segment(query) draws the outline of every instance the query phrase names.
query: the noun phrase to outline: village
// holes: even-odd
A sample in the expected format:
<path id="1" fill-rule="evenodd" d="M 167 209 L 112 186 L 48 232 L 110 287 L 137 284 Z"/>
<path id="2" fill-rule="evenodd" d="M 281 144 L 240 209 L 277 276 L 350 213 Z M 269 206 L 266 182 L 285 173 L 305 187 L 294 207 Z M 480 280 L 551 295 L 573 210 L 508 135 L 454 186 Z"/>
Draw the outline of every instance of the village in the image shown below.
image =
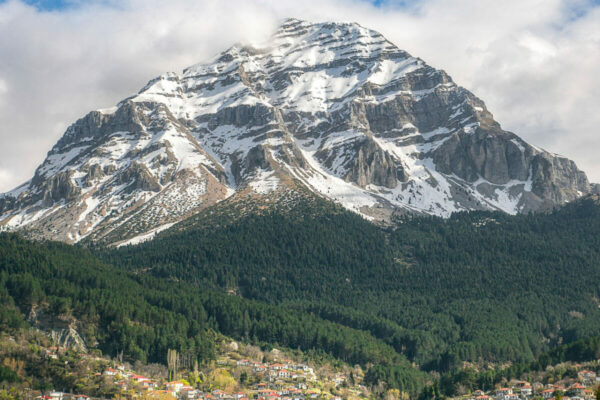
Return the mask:
<path id="1" fill-rule="evenodd" d="M 385 400 L 409 400 L 409 395 L 396 389 L 384 387 L 374 388 L 363 385 L 364 373 L 360 366 L 351 366 L 326 358 L 310 357 L 297 351 L 284 351 L 276 349 L 264 350 L 256 346 L 226 340 L 221 343 L 218 354 L 215 358 L 201 365 L 196 362 L 185 362 L 186 356 L 174 352 L 167 356 L 167 366 L 158 363 L 148 364 L 123 362 L 118 358 L 110 358 L 94 352 L 84 354 L 75 352 L 71 349 L 56 347 L 43 348 L 39 353 L 50 362 L 60 364 L 78 364 L 77 372 L 84 388 L 77 394 L 55 388 L 45 390 L 22 388 L 11 398 L 29 400 L 88 400 L 103 399 L 220 400 L 353 400 L 381 398 Z M 520 379 L 504 380 L 492 390 L 461 390 L 462 394 L 448 400 L 598 400 L 600 392 L 600 360 L 582 364 L 566 363 L 548 367 L 543 371 L 526 373 Z"/>
<path id="2" fill-rule="evenodd" d="M 211 362 L 210 366 L 195 371 L 186 369 L 174 376 L 159 368 L 156 373 L 144 374 L 135 370 L 129 364 L 98 358 L 98 370 L 90 372 L 90 380 L 111 394 L 103 397 L 94 397 L 87 394 L 62 392 L 54 389 L 45 391 L 28 390 L 21 398 L 28 399 L 57 400 L 90 400 L 98 398 L 137 399 L 221 400 L 306 400 L 310 399 L 333 400 L 368 398 L 370 393 L 367 388 L 359 384 L 353 385 L 349 383 L 349 375 L 358 381 L 362 376 L 362 371 L 359 366 L 351 370 L 339 371 L 328 364 L 318 367 L 289 359 L 283 352 L 274 349 L 265 354 L 253 346 L 245 346 L 232 342 L 227 345 L 230 351 Z M 57 360 L 61 360 L 61 350 L 54 347 L 47 351 L 47 356 Z M 254 359 L 242 358 L 249 352 L 254 354 Z M 237 351 L 239 346 L 245 351 Z"/>
<path id="3" fill-rule="evenodd" d="M 569 377 L 552 382 L 551 374 L 545 374 L 544 380 L 549 381 L 545 383 L 539 381 L 531 382 L 524 380 L 513 380 L 506 386 L 497 388 L 486 393 L 482 390 L 477 390 L 469 394 L 454 398 L 454 400 L 535 400 L 589 400 L 596 399 L 600 383 L 600 379 L 595 370 L 590 370 L 590 366 L 597 367 L 597 361 L 584 366 L 580 364 L 568 365 L 569 372 L 568 373 Z"/>

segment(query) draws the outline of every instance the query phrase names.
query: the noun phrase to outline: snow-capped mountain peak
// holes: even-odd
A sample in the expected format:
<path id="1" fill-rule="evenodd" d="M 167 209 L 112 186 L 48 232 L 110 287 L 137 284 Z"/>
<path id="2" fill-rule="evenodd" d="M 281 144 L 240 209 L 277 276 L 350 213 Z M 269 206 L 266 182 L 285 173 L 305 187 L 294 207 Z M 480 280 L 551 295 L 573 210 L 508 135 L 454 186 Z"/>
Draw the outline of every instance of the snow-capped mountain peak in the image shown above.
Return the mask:
<path id="1" fill-rule="evenodd" d="M 115 108 L 91 112 L 71 126 L 51 151 L 30 182 L 0 197 L 0 225 L 6 229 L 26 228 L 37 236 L 75 242 L 85 237 L 99 239 L 115 231 L 121 239 L 150 234 L 233 195 L 266 196 L 301 185 L 371 219 L 386 219 L 396 212 L 417 212 L 446 216 L 455 211 L 475 209 L 496 209 L 511 213 L 542 209 L 574 199 L 592 190 L 584 174 L 571 161 L 546 152 L 501 129 L 482 101 L 456 83 L 445 73 L 404 52 L 376 32 L 353 23 L 315 23 L 292 19 L 285 20 L 267 43 L 233 46 L 207 63 L 194 65 L 178 73 L 166 73 L 150 81 L 139 93 L 120 102 Z"/>

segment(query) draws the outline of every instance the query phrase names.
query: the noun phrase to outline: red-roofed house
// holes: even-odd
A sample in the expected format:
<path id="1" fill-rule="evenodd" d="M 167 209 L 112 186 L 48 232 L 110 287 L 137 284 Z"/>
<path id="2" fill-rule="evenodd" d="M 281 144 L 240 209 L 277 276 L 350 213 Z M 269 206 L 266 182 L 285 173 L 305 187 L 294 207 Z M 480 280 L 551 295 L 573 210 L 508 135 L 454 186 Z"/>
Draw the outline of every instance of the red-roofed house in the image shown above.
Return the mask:
<path id="1" fill-rule="evenodd" d="M 585 390 L 585 386 L 579 383 L 575 383 L 567 389 L 570 395 L 582 395 L 584 390 Z"/>
<path id="2" fill-rule="evenodd" d="M 554 391 L 556 391 L 552 388 L 541 391 L 541 394 L 544 399 L 549 399 L 553 397 L 554 395 Z"/>
<path id="3" fill-rule="evenodd" d="M 283 369 L 279 371 L 278 376 L 281 378 L 290 378 L 291 374 L 290 371 L 286 370 L 287 369 Z"/>
<path id="4" fill-rule="evenodd" d="M 176 381 L 172 381 L 165 384 L 167 390 L 173 392 L 177 393 L 185 386 L 182 382 Z"/>
<path id="5" fill-rule="evenodd" d="M 531 385 L 525 385 L 521 387 L 521 394 L 525 396 L 529 396 L 532 395 L 533 391 L 533 389 Z"/>

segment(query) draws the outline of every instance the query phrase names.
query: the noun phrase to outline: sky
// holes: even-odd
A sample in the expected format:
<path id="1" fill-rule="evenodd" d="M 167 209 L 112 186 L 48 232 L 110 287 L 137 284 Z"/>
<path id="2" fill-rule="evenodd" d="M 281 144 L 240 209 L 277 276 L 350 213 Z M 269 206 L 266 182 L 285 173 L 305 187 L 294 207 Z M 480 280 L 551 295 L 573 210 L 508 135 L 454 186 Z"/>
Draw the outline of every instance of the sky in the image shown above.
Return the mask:
<path id="1" fill-rule="evenodd" d="M 28 180 L 67 127 L 91 110 L 109 107 L 139 90 L 149 80 L 167 71 L 180 71 L 187 66 L 207 60 L 237 42 L 264 40 L 284 17 L 294 17 L 314 21 L 353 21 L 378 31 L 401 48 L 450 74 L 456 82 L 481 97 L 504 129 L 515 132 L 531 144 L 573 159 L 593 182 L 600 182 L 600 12 L 600 0 L 215 0 L 0 0 L 0 192 L 7 191 Z"/>

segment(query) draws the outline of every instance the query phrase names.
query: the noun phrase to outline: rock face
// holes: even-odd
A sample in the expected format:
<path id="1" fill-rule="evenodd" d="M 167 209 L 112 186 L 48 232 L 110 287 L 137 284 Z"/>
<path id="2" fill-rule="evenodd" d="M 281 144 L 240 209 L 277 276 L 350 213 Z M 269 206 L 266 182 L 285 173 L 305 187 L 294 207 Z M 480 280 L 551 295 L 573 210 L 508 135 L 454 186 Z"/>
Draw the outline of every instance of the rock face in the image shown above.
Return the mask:
<path id="1" fill-rule="evenodd" d="M 28 322 L 37 329 L 45 333 L 52 339 L 54 346 L 66 349 L 72 349 L 78 352 L 87 353 L 88 349 L 84 340 L 79 333 L 76 328 L 80 328 L 78 321 L 72 317 L 62 316 L 53 316 L 48 313 L 42 307 L 34 306 L 31 310 L 28 316 Z"/>
<path id="2" fill-rule="evenodd" d="M 514 134 L 503 130 L 479 98 L 454 83 L 447 74 L 402 51 L 378 33 L 352 23 L 312 23 L 293 19 L 286 20 L 267 43 L 256 46 L 234 46 L 211 61 L 185 69 L 182 73 L 168 73 L 149 82 L 138 94 L 126 99 L 111 110 L 93 111 L 68 128 L 29 182 L 0 197 L 0 225 L 5 229 L 27 229 L 30 235 L 74 242 L 86 237 L 95 240 L 117 233 L 120 240 L 152 233 L 228 197 L 251 193 L 258 198 L 273 191 L 286 191 L 300 185 L 373 219 L 399 212 L 414 212 L 446 216 L 460 210 L 489 209 L 513 213 L 544 210 L 598 190 L 572 162 L 528 144 Z"/>

